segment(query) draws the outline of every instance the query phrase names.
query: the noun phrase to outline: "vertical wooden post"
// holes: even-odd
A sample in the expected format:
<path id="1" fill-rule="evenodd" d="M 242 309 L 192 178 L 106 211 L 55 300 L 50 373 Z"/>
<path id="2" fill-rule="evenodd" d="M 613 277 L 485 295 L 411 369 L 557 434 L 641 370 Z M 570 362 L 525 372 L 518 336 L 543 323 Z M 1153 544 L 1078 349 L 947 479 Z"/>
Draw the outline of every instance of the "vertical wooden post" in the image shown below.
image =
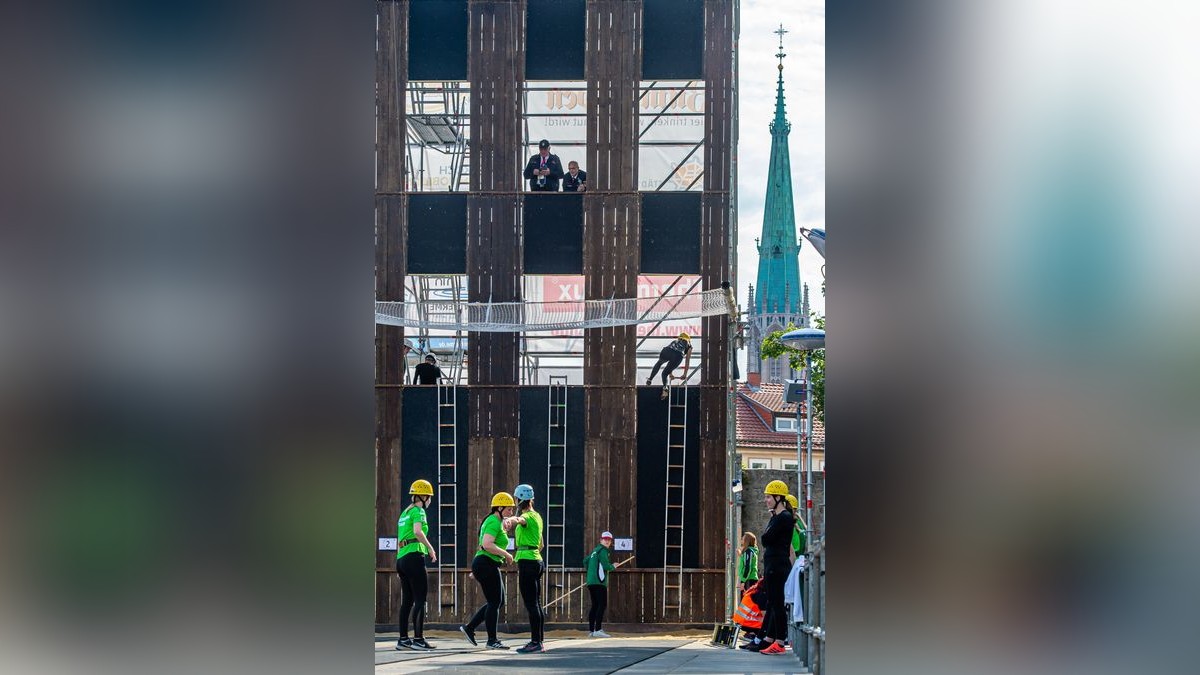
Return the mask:
<path id="1" fill-rule="evenodd" d="M 406 199 L 403 194 L 405 127 L 404 93 L 406 85 L 408 4 L 399 2 L 377 2 L 377 120 L 376 267 L 376 301 L 403 300 L 406 265 Z M 390 386 L 376 387 L 376 537 L 394 537 L 403 492 L 400 483 L 401 431 L 401 389 L 391 385 L 403 384 L 404 372 L 403 356 L 404 330 L 399 327 L 376 325 L 376 384 Z M 376 623 L 389 623 L 396 619 L 398 586 L 395 582 L 395 554 L 390 551 L 376 551 Z"/>

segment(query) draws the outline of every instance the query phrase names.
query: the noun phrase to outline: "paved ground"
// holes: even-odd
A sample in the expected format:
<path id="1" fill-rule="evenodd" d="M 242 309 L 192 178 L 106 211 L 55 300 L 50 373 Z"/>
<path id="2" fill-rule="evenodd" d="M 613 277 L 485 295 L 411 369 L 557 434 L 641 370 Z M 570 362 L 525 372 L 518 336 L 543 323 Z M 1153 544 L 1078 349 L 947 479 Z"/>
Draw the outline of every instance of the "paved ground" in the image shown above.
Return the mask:
<path id="1" fill-rule="evenodd" d="M 568 673 L 806 673 L 792 654 L 771 656 L 708 646 L 709 636 L 691 632 L 677 635 L 617 635 L 608 639 L 588 639 L 578 632 L 555 631 L 547 635 L 546 652 L 539 654 L 524 655 L 510 651 L 495 651 L 471 646 L 460 634 L 456 637 L 439 631 L 427 633 L 427 639 L 438 648 L 431 652 L 395 651 L 395 636 L 377 635 L 375 643 L 376 675 L 428 672 L 512 673 L 515 667 L 519 672 Z M 527 635 L 507 636 L 501 632 L 500 638 L 515 649 L 527 641 Z"/>

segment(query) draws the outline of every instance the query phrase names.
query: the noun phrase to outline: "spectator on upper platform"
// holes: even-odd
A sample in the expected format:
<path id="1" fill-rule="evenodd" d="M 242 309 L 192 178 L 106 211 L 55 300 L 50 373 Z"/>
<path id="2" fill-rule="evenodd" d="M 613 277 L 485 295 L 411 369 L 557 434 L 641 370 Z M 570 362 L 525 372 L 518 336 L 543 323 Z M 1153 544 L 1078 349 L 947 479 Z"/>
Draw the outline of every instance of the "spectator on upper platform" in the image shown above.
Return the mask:
<path id="1" fill-rule="evenodd" d="M 586 191 L 587 173 L 579 169 L 579 164 L 575 161 L 568 162 L 568 170 L 563 179 L 563 192 L 582 192 Z"/>
<path id="2" fill-rule="evenodd" d="M 560 158 L 556 155 L 550 153 L 550 142 L 543 138 L 539 143 L 539 152 L 531 157 L 528 162 L 523 175 L 530 183 L 530 190 L 537 191 L 557 192 L 559 188 L 559 182 L 563 178 L 564 173 Z"/>

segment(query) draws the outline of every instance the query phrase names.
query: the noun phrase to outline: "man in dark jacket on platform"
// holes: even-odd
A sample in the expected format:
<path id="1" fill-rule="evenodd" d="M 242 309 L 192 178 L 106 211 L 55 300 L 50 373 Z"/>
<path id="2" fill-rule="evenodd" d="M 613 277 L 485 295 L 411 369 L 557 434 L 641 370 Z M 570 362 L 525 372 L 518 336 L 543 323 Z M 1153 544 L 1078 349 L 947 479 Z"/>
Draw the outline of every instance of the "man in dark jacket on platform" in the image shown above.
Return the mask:
<path id="1" fill-rule="evenodd" d="M 564 175 L 563 169 L 560 158 L 556 155 L 550 153 L 550 144 L 548 140 L 544 139 L 539 142 L 539 153 L 534 155 L 530 158 L 524 171 L 524 177 L 530 181 L 530 190 L 535 191 L 557 192 L 559 188 L 559 182 Z"/>

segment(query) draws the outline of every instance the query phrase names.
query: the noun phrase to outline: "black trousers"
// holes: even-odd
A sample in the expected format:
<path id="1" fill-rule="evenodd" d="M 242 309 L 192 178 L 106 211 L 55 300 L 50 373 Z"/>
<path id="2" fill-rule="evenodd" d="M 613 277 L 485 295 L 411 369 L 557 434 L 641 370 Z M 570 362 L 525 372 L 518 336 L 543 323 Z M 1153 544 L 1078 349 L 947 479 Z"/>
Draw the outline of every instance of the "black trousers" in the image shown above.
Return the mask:
<path id="1" fill-rule="evenodd" d="M 412 552 L 397 559 L 397 571 L 401 586 L 401 603 L 399 613 L 398 629 L 400 638 L 408 637 L 408 628 L 411 614 L 414 638 L 422 638 L 428 588 L 424 554 Z"/>
<path id="2" fill-rule="evenodd" d="M 765 636 L 778 640 L 787 640 L 787 612 L 784 605 L 784 594 L 786 582 L 791 570 L 790 561 L 786 558 L 771 558 L 763 560 L 764 566 L 764 573 L 762 578 L 767 600 L 763 625 L 763 632 Z"/>
<path id="3" fill-rule="evenodd" d="M 667 347 L 660 350 L 659 359 L 655 364 L 648 379 L 653 379 L 659 370 L 659 368 L 665 364 L 662 375 L 662 384 L 666 386 L 672 371 L 679 366 L 683 359 L 683 354 L 673 349 Z"/>
<path id="4" fill-rule="evenodd" d="M 589 612 L 589 632 L 593 632 L 602 630 L 602 624 L 607 605 L 607 587 L 603 585 L 587 585 L 591 598 L 591 608 Z"/>
<path id="5" fill-rule="evenodd" d="M 531 641 L 541 643 L 544 638 L 544 627 L 545 619 L 541 601 L 542 595 L 542 577 L 544 570 L 542 561 L 536 560 L 519 560 L 518 567 L 519 589 L 530 619 L 531 633 Z"/>
<path id="6" fill-rule="evenodd" d="M 499 563 L 483 555 L 477 555 L 473 560 L 471 569 L 475 580 L 479 583 L 486 600 L 466 625 L 473 631 L 480 623 L 485 623 L 489 642 L 496 641 L 497 626 L 499 610 L 504 605 L 504 585 Z"/>

